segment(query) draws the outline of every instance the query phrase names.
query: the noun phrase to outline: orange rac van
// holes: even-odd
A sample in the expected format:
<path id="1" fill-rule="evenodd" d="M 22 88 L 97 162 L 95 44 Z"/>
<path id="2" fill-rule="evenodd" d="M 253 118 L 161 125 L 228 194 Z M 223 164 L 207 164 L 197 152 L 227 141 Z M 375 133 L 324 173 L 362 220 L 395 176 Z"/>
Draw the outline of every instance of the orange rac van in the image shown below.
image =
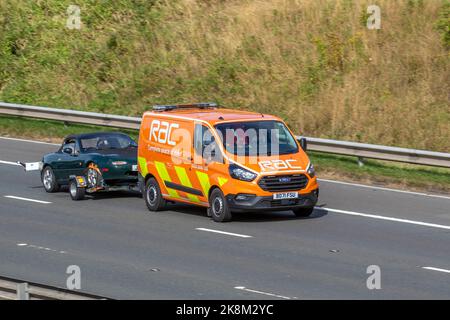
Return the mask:
<path id="1" fill-rule="evenodd" d="M 213 103 L 200 103 L 181 105 L 158 105 L 143 114 L 140 130 L 138 146 L 138 172 L 144 198 L 149 211 L 163 210 L 168 202 L 180 202 L 206 207 L 208 215 L 218 222 L 231 221 L 233 211 L 284 211 L 291 210 L 299 217 L 309 216 L 318 200 L 319 190 L 314 168 L 305 152 L 307 142 L 303 139 L 299 142 L 281 119 L 271 115 L 222 108 Z"/>

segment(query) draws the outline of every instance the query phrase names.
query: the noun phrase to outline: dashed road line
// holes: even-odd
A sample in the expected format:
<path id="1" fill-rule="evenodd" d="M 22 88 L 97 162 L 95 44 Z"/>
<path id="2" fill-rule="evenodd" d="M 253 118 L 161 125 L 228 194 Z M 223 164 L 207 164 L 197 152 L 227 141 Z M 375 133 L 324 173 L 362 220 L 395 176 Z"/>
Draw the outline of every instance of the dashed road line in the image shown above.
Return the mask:
<path id="1" fill-rule="evenodd" d="M 62 254 L 66 254 L 67 253 L 66 251 L 54 249 L 42 246 L 32 245 L 34 244 L 20 243 L 15 244 L 19 247 L 23 247 L 30 248 L 34 249 L 39 250 L 45 251 L 58 253 Z"/>
<path id="2" fill-rule="evenodd" d="M 7 196 L 3 196 L 6 198 L 18 200 L 31 202 L 45 204 L 50 204 L 53 202 L 39 200 L 27 198 L 15 196 L 9 195 L 5 195 Z"/>
<path id="3" fill-rule="evenodd" d="M 450 273 L 450 270 L 440 268 L 432 267 L 422 267 L 422 269 L 430 270 L 435 271 L 446 273 Z"/>
<path id="4" fill-rule="evenodd" d="M 25 142 L 40 144 L 51 145 L 59 146 L 59 144 L 46 142 L 41 141 L 31 140 L 16 138 L 4 137 L 0 137 L 0 139 L 16 141 Z"/>
<path id="5" fill-rule="evenodd" d="M 279 298 L 288 300 L 295 299 L 295 297 L 291 298 L 291 297 L 284 296 L 272 293 L 260 291 L 258 290 L 249 289 L 243 286 L 235 286 L 234 289 L 255 293 L 269 296 Z"/>
<path id="6" fill-rule="evenodd" d="M 252 238 L 252 236 L 248 235 L 234 233 L 217 230 L 204 228 L 196 228 L 196 230 L 215 233 L 221 234 L 238 237 L 245 238 Z"/>
<path id="7" fill-rule="evenodd" d="M 20 164 L 16 162 L 6 161 L 0 160 L 0 164 L 4 164 L 11 165 L 20 166 Z"/>

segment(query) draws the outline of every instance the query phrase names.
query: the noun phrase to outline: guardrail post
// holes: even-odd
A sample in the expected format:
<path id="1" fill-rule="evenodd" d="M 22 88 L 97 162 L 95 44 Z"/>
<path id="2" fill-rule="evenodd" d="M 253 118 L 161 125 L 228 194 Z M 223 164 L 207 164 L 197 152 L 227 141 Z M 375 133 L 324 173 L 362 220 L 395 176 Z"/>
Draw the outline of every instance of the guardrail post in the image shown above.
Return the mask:
<path id="1" fill-rule="evenodd" d="M 21 283 L 17 285 L 17 299 L 20 300 L 29 300 L 29 296 L 28 285 L 27 283 Z"/>
<path id="2" fill-rule="evenodd" d="M 363 167 L 364 165 L 364 158 L 362 157 L 358 157 L 358 161 L 357 159 L 358 163 L 359 168 L 360 167 Z"/>

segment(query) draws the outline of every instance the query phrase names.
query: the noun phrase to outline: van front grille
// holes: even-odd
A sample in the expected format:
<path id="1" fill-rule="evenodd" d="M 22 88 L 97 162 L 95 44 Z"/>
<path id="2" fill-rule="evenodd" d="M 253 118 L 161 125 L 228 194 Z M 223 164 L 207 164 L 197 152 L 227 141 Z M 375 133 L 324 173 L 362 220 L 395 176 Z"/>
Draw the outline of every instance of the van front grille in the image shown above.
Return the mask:
<path id="1" fill-rule="evenodd" d="M 259 180 L 258 185 L 265 191 L 274 192 L 293 191 L 300 190 L 306 187 L 308 183 L 308 179 L 306 175 L 302 174 L 296 174 L 292 175 L 278 175 L 264 176 Z"/>

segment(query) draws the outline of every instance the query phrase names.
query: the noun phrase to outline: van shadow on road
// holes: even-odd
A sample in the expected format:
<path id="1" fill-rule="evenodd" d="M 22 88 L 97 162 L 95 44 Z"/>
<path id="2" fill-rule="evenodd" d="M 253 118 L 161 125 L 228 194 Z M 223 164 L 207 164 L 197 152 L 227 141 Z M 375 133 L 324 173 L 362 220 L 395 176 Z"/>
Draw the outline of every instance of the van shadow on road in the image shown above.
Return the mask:
<path id="1" fill-rule="evenodd" d="M 268 211 L 246 212 L 234 212 L 232 222 L 264 222 L 285 221 L 318 219 L 328 215 L 327 209 L 323 208 L 321 209 L 316 209 L 310 217 L 296 217 L 293 212 L 289 210 L 285 211 Z M 84 201 L 88 201 L 92 200 L 97 201 L 107 201 L 113 199 L 124 198 L 135 199 L 143 202 L 141 193 L 136 191 L 110 191 L 108 192 L 99 192 L 92 194 L 87 194 Z M 207 218 L 206 208 L 200 207 L 193 205 L 178 203 L 168 203 L 165 211 L 173 211 L 179 213 L 203 217 Z M 63 186 L 59 192 L 68 194 L 68 186 Z M 43 186 L 33 186 L 29 188 L 43 188 Z M 146 209 L 143 203 L 143 209 Z"/>
<path id="2" fill-rule="evenodd" d="M 230 222 L 265 222 L 282 221 L 303 220 L 307 220 L 320 218 L 327 215 L 329 213 L 324 209 L 319 210 L 315 210 L 311 216 L 303 218 L 296 217 L 292 211 L 269 211 L 247 212 L 239 212 L 233 213 L 233 220 Z M 180 213 L 206 217 L 207 213 L 205 208 L 182 204 L 169 204 L 167 208 L 168 211 L 172 211 Z"/>
<path id="3" fill-rule="evenodd" d="M 136 199 L 142 198 L 142 196 L 140 192 L 134 191 L 107 191 L 103 192 L 102 191 L 92 194 L 88 194 L 86 195 L 86 199 L 99 201 L 100 200 L 106 200 L 114 198 L 138 198 Z"/>

